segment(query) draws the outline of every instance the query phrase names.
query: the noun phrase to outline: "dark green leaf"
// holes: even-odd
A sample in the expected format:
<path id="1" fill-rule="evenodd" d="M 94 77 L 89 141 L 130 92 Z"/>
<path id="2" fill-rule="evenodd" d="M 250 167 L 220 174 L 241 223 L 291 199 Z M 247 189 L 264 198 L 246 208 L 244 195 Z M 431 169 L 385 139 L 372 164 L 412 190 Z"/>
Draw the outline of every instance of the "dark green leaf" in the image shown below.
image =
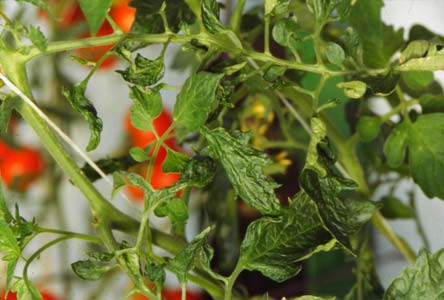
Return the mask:
<path id="1" fill-rule="evenodd" d="M 193 75 L 187 79 L 177 97 L 173 115 L 174 121 L 185 127 L 189 131 L 198 130 L 201 126 L 205 124 L 210 112 L 214 105 L 216 100 L 216 91 L 219 84 L 224 75 L 205 72 L 200 72 Z"/>
<path id="2" fill-rule="evenodd" d="M 440 113 L 444 113 L 444 95 L 423 94 L 419 99 L 419 102 L 421 106 L 423 114 L 435 113 L 440 112 Z"/>
<path id="3" fill-rule="evenodd" d="M 252 270 L 257 270 L 266 276 L 276 281 L 281 282 L 295 276 L 301 269 L 300 261 L 301 261 L 320 251 L 329 251 L 334 247 L 335 241 L 332 237 L 324 228 L 317 211 L 316 207 L 310 198 L 305 193 L 299 192 L 292 201 L 289 209 L 283 209 L 281 216 L 271 217 L 263 217 L 255 221 L 249 225 L 244 239 L 241 246 L 240 263 L 245 269 Z"/>
<path id="4" fill-rule="evenodd" d="M 387 163 L 390 167 L 395 168 L 401 166 L 404 161 L 408 135 L 406 123 L 401 123 L 394 128 L 384 144 L 384 148 L 383 150 L 387 160 Z"/>
<path id="5" fill-rule="evenodd" d="M 175 151 L 169 148 L 167 150 L 167 156 L 162 166 L 162 170 L 167 173 L 170 172 L 177 172 L 182 173 L 186 166 L 188 161 L 190 160 L 189 156 L 184 153 Z"/>
<path id="6" fill-rule="evenodd" d="M 341 46 L 335 43 L 332 42 L 328 42 L 325 48 L 325 53 L 327 60 L 331 63 L 335 65 L 342 65 L 345 59 L 345 53 Z"/>
<path id="7" fill-rule="evenodd" d="M 47 46 L 47 42 L 46 38 L 41 31 L 39 27 L 36 27 L 31 25 L 29 28 L 29 31 L 28 36 L 31 41 L 35 47 L 36 46 L 39 50 L 44 51 L 45 51 Z"/>
<path id="8" fill-rule="evenodd" d="M 367 87 L 366 83 L 358 80 L 353 80 L 355 81 L 341 82 L 336 86 L 344 90 L 344 92 L 346 96 L 352 99 L 358 99 L 364 96 L 364 95 L 366 91 Z"/>
<path id="9" fill-rule="evenodd" d="M 85 260 L 81 261 L 78 261 L 74 263 L 71 264 L 72 269 L 75 274 L 80 278 L 84 280 L 92 281 L 100 279 L 104 274 L 114 267 L 113 265 L 100 265 L 96 262 L 91 260 Z"/>
<path id="10" fill-rule="evenodd" d="M 400 200 L 397 198 L 393 196 L 385 196 L 381 199 L 382 207 L 381 212 L 385 218 L 392 219 L 404 219 L 413 218 L 415 217 L 415 213 L 413 209 L 409 206 L 405 204 Z"/>
<path id="11" fill-rule="evenodd" d="M 24 300 L 41 300 L 43 299 L 41 295 L 37 289 L 33 284 L 33 283 L 29 281 L 25 281 L 23 278 L 19 278 L 14 284 L 12 288 L 12 291 L 17 293 L 17 299 Z"/>
<path id="12" fill-rule="evenodd" d="M 91 101 L 86 98 L 85 94 L 87 83 L 86 81 L 82 81 L 81 83 L 77 84 L 70 90 L 64 89 L 63 93 L 66 98 L 75 111 L 76 111 L 82 115 L 84 119 L 88 122 L 91 133 L 90 139 L 86 149 L 88 151 L 94 150 L 98 145 L 100 141 L 100 137 L 103 125 L 102 120 L 98 117 L 97 112 Z"/>
<path id="13" fill-rule="evenodd" d="M 145 151 L 145 150 L 139 147 L 134 147 L 129 150 L 129 152 L 130 154 L 133 159 L 138 162 L 143 162 L 147 160 L 148 160 L 148 155 Z"/>
<path id="14" fill-rule="evenodd" d="M 380 96 L 386 96 L 392 93 L 396 87 L 399 81 L 400 75 L 394 72 L 390 71 L 386 74 L 385 74 L 361 78 L 359 79 L 367 84 L 367 90 L 372 94 Z"/>
<path id="15" fill-rule="evenodd" d="M 160 290 L 165 282 L 166 274 L 164 267 L 164 265 L 161 265 L 157 263 L 153 260 L 148 257 L 145 265 L 145 269 L 146 277 L 151 281 L 155 283 L 156 287 Z"/>
<path id="16" fill-rule="evenodd" d="M 340 18 L 347 16 L 349 14 L 351 6 L 351 0 L 307 0 L 307 5 L 310 10 L 314 15 L 318 23 L 324 23 L 330 20 L 334 11 L 336 10 Z"/>
<path id="17" fill-rule="evenodd" d="M 430 85 L 433 82 L 434 78 L 433 72 L 429 71 L 411 71 L 407 72 L 403 72 L 401 73 L 401 77 L 402 81 L 411 89 L 414 90 L 420 90 L 424 89 Z"/>
<path id="18" fill-rule="evenodd" d="M 84 15 L 88 22 L 91 34 L 95 35 L 101 26 L 105 19 L 108 10 L 111 6 L 113 0 L 78 0 L 82 11 Z"/>
<path id="19" fill-rule="evenodd" d="M 272 162 L 265 153 L 256 150 L 248 146 L 249 135 L 238 132 L 231 133 L 222 128 L 211 130 L 205 128 L 201 131 L 209 144 L 210 156 L 221 162 L 234 188 L 241 198 L 250 206 L 256 209 L 266 215 L 275 215 L 280 213 L 281 207 L 274 190 L 278 185 L 264 174 L 264 168 Z"/>
<path id="20" fill-rule="evenodd" d="M 188 208 L 184 200 L 180 198 L 173 198 L 168 201 L 160 205 L 159 209 L 156 209 L 156 215 L 161 216 L 167 216 L 171 221 L 173 225 L 185 225 L 188 219 Z"/>
<path id="21" fill-rule="evenodd" d="M 200 253 L 204 250 L 205 246 L 208 242 L 208 236 L 211 230 L 211 227 L 209 227 L 196 236 L 193 239 L 186 248 L 185 248 L 170 261 L 169 264 L 170 269 L 176 274 L 180 283 L 185 283 L 186 281 L 187 273 L 193 269 L 198 261 L 200 257 Z"/>
<path id="22" fill-rule="evenodd" d="M 361 38 L 364 50 L 363 55 L 364 61 L 367 66 L 376 68 L 381 67 L 386 67 L 394 53 L 403 46 L 403 30 L 401 29 L 397 31 L 394 30 L 393 26 L 388 26 L 383 23 L 381 19 L 381 10 L 383 6 L 383 0 L 373 0 L 371 1 L 357 1 L 352 7 L 348 20 L 350 24 L 357 32 Z"/>
<path id="23" fill-rule="evenodd" d="M 199 187 L 204 187 L 210 183 L 213 179 L 215 175 L 216 168 L 216 164 L 214 160 L 209 157 L 197 155 L 187 162 L 183 170 L 180 178 L 180 182 L 185 182 L 188 186 Z"/>
<path id="24" fill-rule="evenodd" d="M 147 59 L 138 53 L 133 64 L 132 64 L 124 71 L 121 70 L 115 71 L 121 74 L 126 81 L 133 84 L 143 86 L 150 86 L 156 83 L 163 77 L 164 73 L 164 65 L 163 58 L 158 58 L 154 60 Z M 132 91 L 134 94 L 138 92 L 133 89 Z M 142 89 L 139 89 L 139 93 L 143 93 Z M 144 97 L 138 95 L 135 97 Z"/>
<path id="25" fill-rule="evenodd" d="M 363 142 L 370 142 L 374 140 L 378 135 L 382 124 L 381 120 L 377 117 L 363 116 L 359 119 L 359 121 L 357 125 L 357 131 Z"/>
<path id="26" fill-rule="evenodd" d="M 201 3 L 201 7 L 202 21 L 207 31 L 213 34 L 224 32 L 226 29 L 225 27 L 219 19 L 219 8 L 220 10 L 219 3 L 215 0 L 202 0 Z"/>
<path id="27" fill-rule="evenodd" d="M 423 249 L 421 250 L 414 266 L 406 268 L 389 286 L 384 296 L 384 300 L 413 300 L 422 299 L 439 300 L 444 298 L 444 250 L 440 250 L 433 254 L 427 250 Z"/>

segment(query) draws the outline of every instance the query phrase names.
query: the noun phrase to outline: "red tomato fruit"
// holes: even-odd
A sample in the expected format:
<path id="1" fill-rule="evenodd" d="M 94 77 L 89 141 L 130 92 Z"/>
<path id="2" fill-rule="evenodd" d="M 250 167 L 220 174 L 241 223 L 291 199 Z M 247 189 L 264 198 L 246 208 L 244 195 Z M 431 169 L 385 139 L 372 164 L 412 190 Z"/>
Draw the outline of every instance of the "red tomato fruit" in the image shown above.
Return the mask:
<path id="1" fill-rule="evenodd" d="M 181 289 L 179 288 L 176 288 L 172 289 L 166 289 L 162 290 L 162 296 L 164 300 L 181 300 Z M 204 299 L 203 294 L 187 290 L 186 295 L 186 299 L 189 300 L 202 300 Z M 149 298 L 145 296 L 137 294 L 137 295 L 132 296 L 134 300 L 149 300 Z"/>
<path id="2" fill-rule="evenodd" d="M 2 163 L 0 166 L 1 174 L 4 183 L 8 188 L 15 189 L 22 191 L 25 191 L 31 184 L 44 170 L 44 162 L 40 153 L 36 150 L 31 148 L 26 147 L 21 149 L 12 149 L 10 153 Z"/>
<path id="3" fill-rule="evenodd" d="M 132 7 L 128 6 L 129 2 L 128 0 L 122 0 L 124 1 L 120 1 L 112 6 L 109 13 L 111 17 L 122 30 L 127 34 L 130 30 L 135 18 L 136 9 Z"/>
<path id="4" fill-rule="evenodd" d="M 85 18 L 77 1 L 65 1 L 61 7 L 59 3 L 61 1 L 53 0 L 48 3 L 52 7 L 60 7 L 60 11 L 55 11 L 59 15 L 57 20 L 55 20 L 60 28 L 67 28 L 77 23 L 85 21 Z M 49 18 L 47 14 L 43 9 L 39 9 L 38 13 L 41 18 L 48 20 Z"/>
<path id="5" fill-rule="evenodd" d="M 2 140 L 0 140 L 0 163 L 2 163 L 10 154 L 13 150 L 11 148 L 7 143 Z"/>
<path id="6" fill-rule="evenodd" d="M 55 296 L 49 293 L 44 291 L 40 291 L 40 292 L 42 296 L 43 300 L 61 300 L 61 298 Z M 13 292 L 9 292 L 6 298 L 5 297 L 4 293 L 1 294 L 0 299 L 3 300 L 17 300 L 17 294 Z"/>

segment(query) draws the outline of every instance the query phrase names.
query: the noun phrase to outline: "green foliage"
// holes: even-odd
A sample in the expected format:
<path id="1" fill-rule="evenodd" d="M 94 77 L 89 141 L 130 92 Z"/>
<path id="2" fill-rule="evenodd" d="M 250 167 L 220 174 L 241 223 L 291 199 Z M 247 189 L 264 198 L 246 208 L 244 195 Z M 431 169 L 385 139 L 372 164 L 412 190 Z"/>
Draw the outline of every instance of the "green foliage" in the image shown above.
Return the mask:
<path id="1" fill-rule="evenodd" d="M 17 293 L 17 299 L 24 300 L 41 300 L 43 299 L 41 295 L 35 286 L 30 282 L 22 278 L 21 278 L 16 281 L 15 282 L 12 288 L 12 291 Z"/>
<path id="2" fill-rule="evenodd" d="M 385 218 L 390 219 L 403 219 L 414 218 L 416 214 L 414 210 L 409 206 L 403 203 L 402 201 L 395 197 L 388 195 L 390 196 L 385 196 L 381 199 L 382 207 L 381 212 Z"/>
<path id="3" fill-rule="evenodd" d="M 358 99 L 364 96 L 365 92 L 366 92 L 367 86 L 365 82 L 354 80 L 355 81 L 341 82 L 337 85 L 337 86 L 342 89 L 343 89 L 346 96 L 352 99 Z"/>
<path id="4" fill-rule="evenodd" d="M 418 99 L 422 109 L 423 114 L 434 113 L 444 113 L 444 95 L 442 95 L 423 94 L 419 99 Z"/>
<path id="5" fill-rule="evenodd" d="M 161 114 L 162 110 L 162 101 L 160 93 L 157 89 L 153 89 L 145 88 L 138 86 L 132 86 L 130 95 L 134 103 L 130 110 L 130 115 L 131 123 L 137 128 L 141 130 L 153 130 L 153 121 Z"/>
<path id="6" fill-rule="evenodd" d="M 158 58 L 154 60 L 151 60 L 142 56 L 142 55 L 138 53 L 134 61 L 125 71 L 120 70 L 116 71 L 121 74 L 126 81 L 133 84 L 141 86 L 150 86 L 156 83 L 163 77 L 164 73 L 164 65 L 163 58 Z"/>
<path id="7" fill-rule="evenodd" d="M 84 280 L 94 281 L 95 280 L 99 280 L 104 274 L 110 270 L 113 266 L 107 266 L 99 264 L 97 262 L 90 260 L 82 260 L 72 263 L 71 265 L 73 272 L 80 278 Z"/>
<path id="8" fill-rule="evenodd" d="M 29 38 L 31 41 L 39 50 L 44 51 L 46 50 L 47 45 L 47 41 L 45 37 L 41 31 L 39 27 L 36 27 L 31 25 L 29 28 Z"/>
<path id="9" fill-rule="evenodd" d="M 101 26 L 106 16 L 108 10 L 111 6 L 113 0 L 78 0 L 83 13 L 88 22 L 91 34 L 95 35 Z"/>
<path id="10" fill-rule="evenodd" d="M 177 172 L 182 173 L 183 171 L 186 167 L 187 163 L 189 160 L 189 156 L 181 152 L 177 152 L 169 148 L 167 150 L 167 157 L 164 162 L 162 166 L 162 170 L 165 172 Z"/>
<path id="11" fill-rule="evenodd" d="M 377 117 L 363 116 L 359 119 L 359 121 L 357 125 L 357 131 L 359 135 L 364 142 L 370 142 L 374 140 L 378 135 L 382 124 L 381 120 Z"/>

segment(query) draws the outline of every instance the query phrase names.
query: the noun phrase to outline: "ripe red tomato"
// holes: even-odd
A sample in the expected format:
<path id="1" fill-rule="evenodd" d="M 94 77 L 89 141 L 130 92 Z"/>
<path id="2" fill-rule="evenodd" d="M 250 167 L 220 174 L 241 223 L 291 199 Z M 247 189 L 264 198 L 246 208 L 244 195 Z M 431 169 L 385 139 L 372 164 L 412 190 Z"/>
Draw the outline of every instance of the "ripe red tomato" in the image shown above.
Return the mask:
<path id="1" fill-rule="evenodd" d="M 1 175 L 4 183 L 8 188 L 15 189 L 22 191 L 25 191 L 31 184 L 44 170 L 44 161 L 39 151 L 28 147 L 25 147 L 20 149 L 12 149 L 10 153 L 0 165 Z"/>
<path id="2" fill-rule="evenodd" d="M 54 7 L 59 8 L 60 11 L 56 11 L 59 19 L 55 20 L 60 28 L 67 28 L 79 22 L 85 21 L 85 18 L 77 1 L 64 1 L 61 5 L 59 0 L 52 0 L 48 2 L 53 9 Z M 39 9 L 38 13 L 41 18 L 48 20 L 49 18 L 47 14 L 43 9 Z"/>
<path id="3" fill-rule="evenodd" d="M 5 142 L 2 140 L 0 140 L 0 163 L 1 163 L 9 156 L 12 151 L 11 147 Z"/>
<path id="4" fill-rule="evenodd" d="M 181 300 L 181 295 L 182 293 L 180 288 L 177 288 L 167 289 L 166 288 L 162 290 L 162 296 L 164 300 Z M 189 300 L 202 300 L 204 299 L 203 294 L 197 292 L 193 292 L 189 290 L 187 290 L 186 295 L 186 299 Z M 149 298 L 145 296 L 137 294 L 137 295 L 132 296 L 134 300 L 149 300 Z"/>
<path id="5" fill-rule="evenodd" d="M 135 19 L 135 17 L 136 9 L 128 5 L 129 4 L 129 0 L 122 0 L 112 5 L 112 6 L 109 13 L 111 17 L 122 30 L 127 33 L 129 32 L 133 23 Z"/>
<path id="6" fill-rule="evenodd" d="M 44 291 L 40 291 L 40 292 L 42 296 L 43 300 L 61 300 L 61 298 L 59 297 L 57 297 L 49 293 Z M 13 292 L 9 292 L 6 299 L 4 293 L 1 294 L 0 299 L 9 300 L 17 300 L 17 294 Z"/>

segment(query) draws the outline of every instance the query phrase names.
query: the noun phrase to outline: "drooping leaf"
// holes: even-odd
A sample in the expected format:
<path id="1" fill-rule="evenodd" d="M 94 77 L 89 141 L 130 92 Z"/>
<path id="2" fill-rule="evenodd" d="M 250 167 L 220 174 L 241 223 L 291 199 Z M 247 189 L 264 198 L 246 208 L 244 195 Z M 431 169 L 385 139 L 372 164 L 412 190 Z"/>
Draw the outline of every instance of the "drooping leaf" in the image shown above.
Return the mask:
<path id="1" fill-rule="evenodd" d="M 189 159 L 190 159 L 188 155 L 184 153 L 175 151 L 169 148 L 167 150 L 167 156 L 162 166 L 163 173 L 164 172 L 177 172 L 181 173 L 185 168 Z"/>
<path id="2" fill-rule="evenodd" d="M 142 55 L 138 53 L 133 63 L 125 70 L 116 70 L 125 80 L 130 83 L 141 86 L 150 86 L 156 83 L 163 77 L 165 68 L 163 58 L 160 57 L 154 60 L 151 60 L 142 56 Z M 138 91 L 131 90 L 133 93 L 137 93 Z M 139 90 L 140 94 L 142 91 L 140 88 Z"/>
<path id="3" fill-rule="evenodd" d="M 110 8 L 113 0 L 79 0 L 80 7 L 89 25 L 90 31 L 92 35 L 96 34 L 104 21 L 109 8 Z"/>
<path id="4" fill-rule="evenodd" d="M 384 217 L 388 219 L 406 219 L 415 217 L 415 211 L 409 206 L 405 204 L 399 199 L 393 196 L 389 195 L 390 196 L 385 196 L 381 199 L 382 207 L 381 212 Z"/>
<path id="5" fill-rule="evenodd" d="M 443 299 L 444 295 L 444 250 L 440 250 L 433 254 L 427 250 L 421 249 L 419 253 L 418 257 L 414 266 L 406 268 L 390 285 L 384 295 L 384 300 L 408 300 L 425 299 L 436 300 Z"/>
<path id="6" fill-rule="evenodd" d="M 179 282 L 183 283 L 186 282 L 187 273 L 193 269 L 196 265 L 196 263 L 199 259 L 201 251 L 203 251 L 205 246 L 208 242 L 208 237 L 211 231 L 211 227 L 209 227 L 203 231 L 193 238 L 186 248 L 185 248 L 170 261 L 169 264 L 170 269 L 175 273 L 178 278 Z"/>
<path id="7" fill-rule="evenodd" d="M 39 50 L 44 51 L 45 51 L 47 46 L 47 42 L 46 38 L 42 32 L 41 31 L 39 27 L 33 26 L 32 25 L 29 27 L 29 31 L 28 36 L 31 41 L 35 47 L 36 46 Z"/>
<path id="8" fill-rule="evenodd" d="M 240 197 L 250 206 L 256 209 L 264 215 L 275 215 L 280 213 L 281 206 L 273 190 L 279 186 L 264 174 L 264 168 L 272 162 L 265 153 L 258 151 L 248 146 L 249 135 L 238 132 L 231 133 L 222 128 L 211 130 L 203 128 L 201 132 L 206 139 L 209 145 L 209 154 L 215 159 L 220 161 L 224 168 L 232 185 Z"/>
<path id="9" fill-rule="evenodd" d="M 132 166 L 138 163 L 130 157 L 132 156 L 125 155 L 120 157 L 100 159 L 94 162 L 105 174 L 110 174 L 114 172 L 119 171 L 128 170 Z M 81 169 L 83 173 L 87 176 L 89 180 L 93 181 L 93 182 L 101 178 L 100 174 L 97 173 L 90 165 L 85 163 L 85 164 Z"/>
<path id="10" fill-rule="evenodd" d="M 444 95 L 443 95 L 424 94 L 418 99 L 422 109 L 423 114 L 436 113 L 444 113 Z"/>
<path id="11" fill-rule="evenodd" d="M 205 124 L 211 110 L 216 103 L 216 91 L 219 84 L 224 75 L 223 74 L 219 74 L 204 72 L 200 72 L 193 75 L 187 79 L 177 97 L 173 115 L 174 121 L 183 126 L 189 131 L 198 130 L 201 126 Z"/>
<path id="12" fill-rule="evenodd" d="M 357 125 L 357 131 L 362 141 L 366 142 L 370 142 L 372 141 L 378 136 L 382 122 L 379 117 L 363 116 L 359 119 L 359 121 Z"/>
<path id="13" fill-rule="evenodd" d="M 317 212 L 316 207 L 311 199 L 304 193 L 300 191 L 294 198 L 289 209 L 282 210 L 282 214 L 275 217 L 263 217 L 255 221 L 249 225 L 244 239 L 241 245 L 240 262 L 244 269 L 253 270 L 258 270 L 264 275 L 278 282 L 284 281 L 296 275 L 301 269 L 300 261 L 301 261 L 320 251 L 328 251 L 332 249 L 336 242 L 329 233 L 325 230 Z"/>
<path id="14" fill-rule="evenodd" d="M 88 122 L 91 134 L 86 150 L 89 151 L 96 149 L 100 141 L 100 137 L 103 125 L 102 120 L 98 117 L 97 112 L 90 100 L 85 97 L 85 93 L 87 85 L 87 81 L 82 81 L 74 86 L 72 89 L 64 89 L 63 93 L 66 98 L 75 111 L 76 111 L 82 115 L 84 119 Z"/>
<path id="15" fill-rule="evenodd" d="M 100 279 L 104 274 L 114 267 L 114 265 L 103 265 L 91 260 L 83 260 L 72 263 L 71 265 L 73 272 L 80 278 L 84 280 L 93 281 Z"/>
<path id="16" fill-rule="evenodd" d="M 383 0 L 373 0 L 371 1 L 357 1 L 352 7 L 348 20 L 350 24 L 356 31 L 359 35 L 362 41 L 363 47 L 363 55 L 364 61 L 367 66 L 376 68 L 387 66 L 393 54 L 403 46 L 403 30 L 401 29 L 395 31 L 393 26 L 387 26 L 381 19 L 381 10 L 383 6 Z"/>
<path id="17" fill-rule="evenodd" d="M 346 96 L 352 99 L 358 99 L 364 96 L 365 93 L 367 89 L 367 87 L 366 83 L 358 80 L 352 80 L 354 81 L 341 82 L 336 86 L 342 89 L 343 89 Z"/>
<path id="18" fill-rule="evenodd" d="M 13 292 L 17 293 L 17 299 L 24 300 L 41 300 L 43 299 L 40 293 L 31 281 L 26 281 L 22 278 L 19 278 L 14 284 L 12 288 Z"/>

